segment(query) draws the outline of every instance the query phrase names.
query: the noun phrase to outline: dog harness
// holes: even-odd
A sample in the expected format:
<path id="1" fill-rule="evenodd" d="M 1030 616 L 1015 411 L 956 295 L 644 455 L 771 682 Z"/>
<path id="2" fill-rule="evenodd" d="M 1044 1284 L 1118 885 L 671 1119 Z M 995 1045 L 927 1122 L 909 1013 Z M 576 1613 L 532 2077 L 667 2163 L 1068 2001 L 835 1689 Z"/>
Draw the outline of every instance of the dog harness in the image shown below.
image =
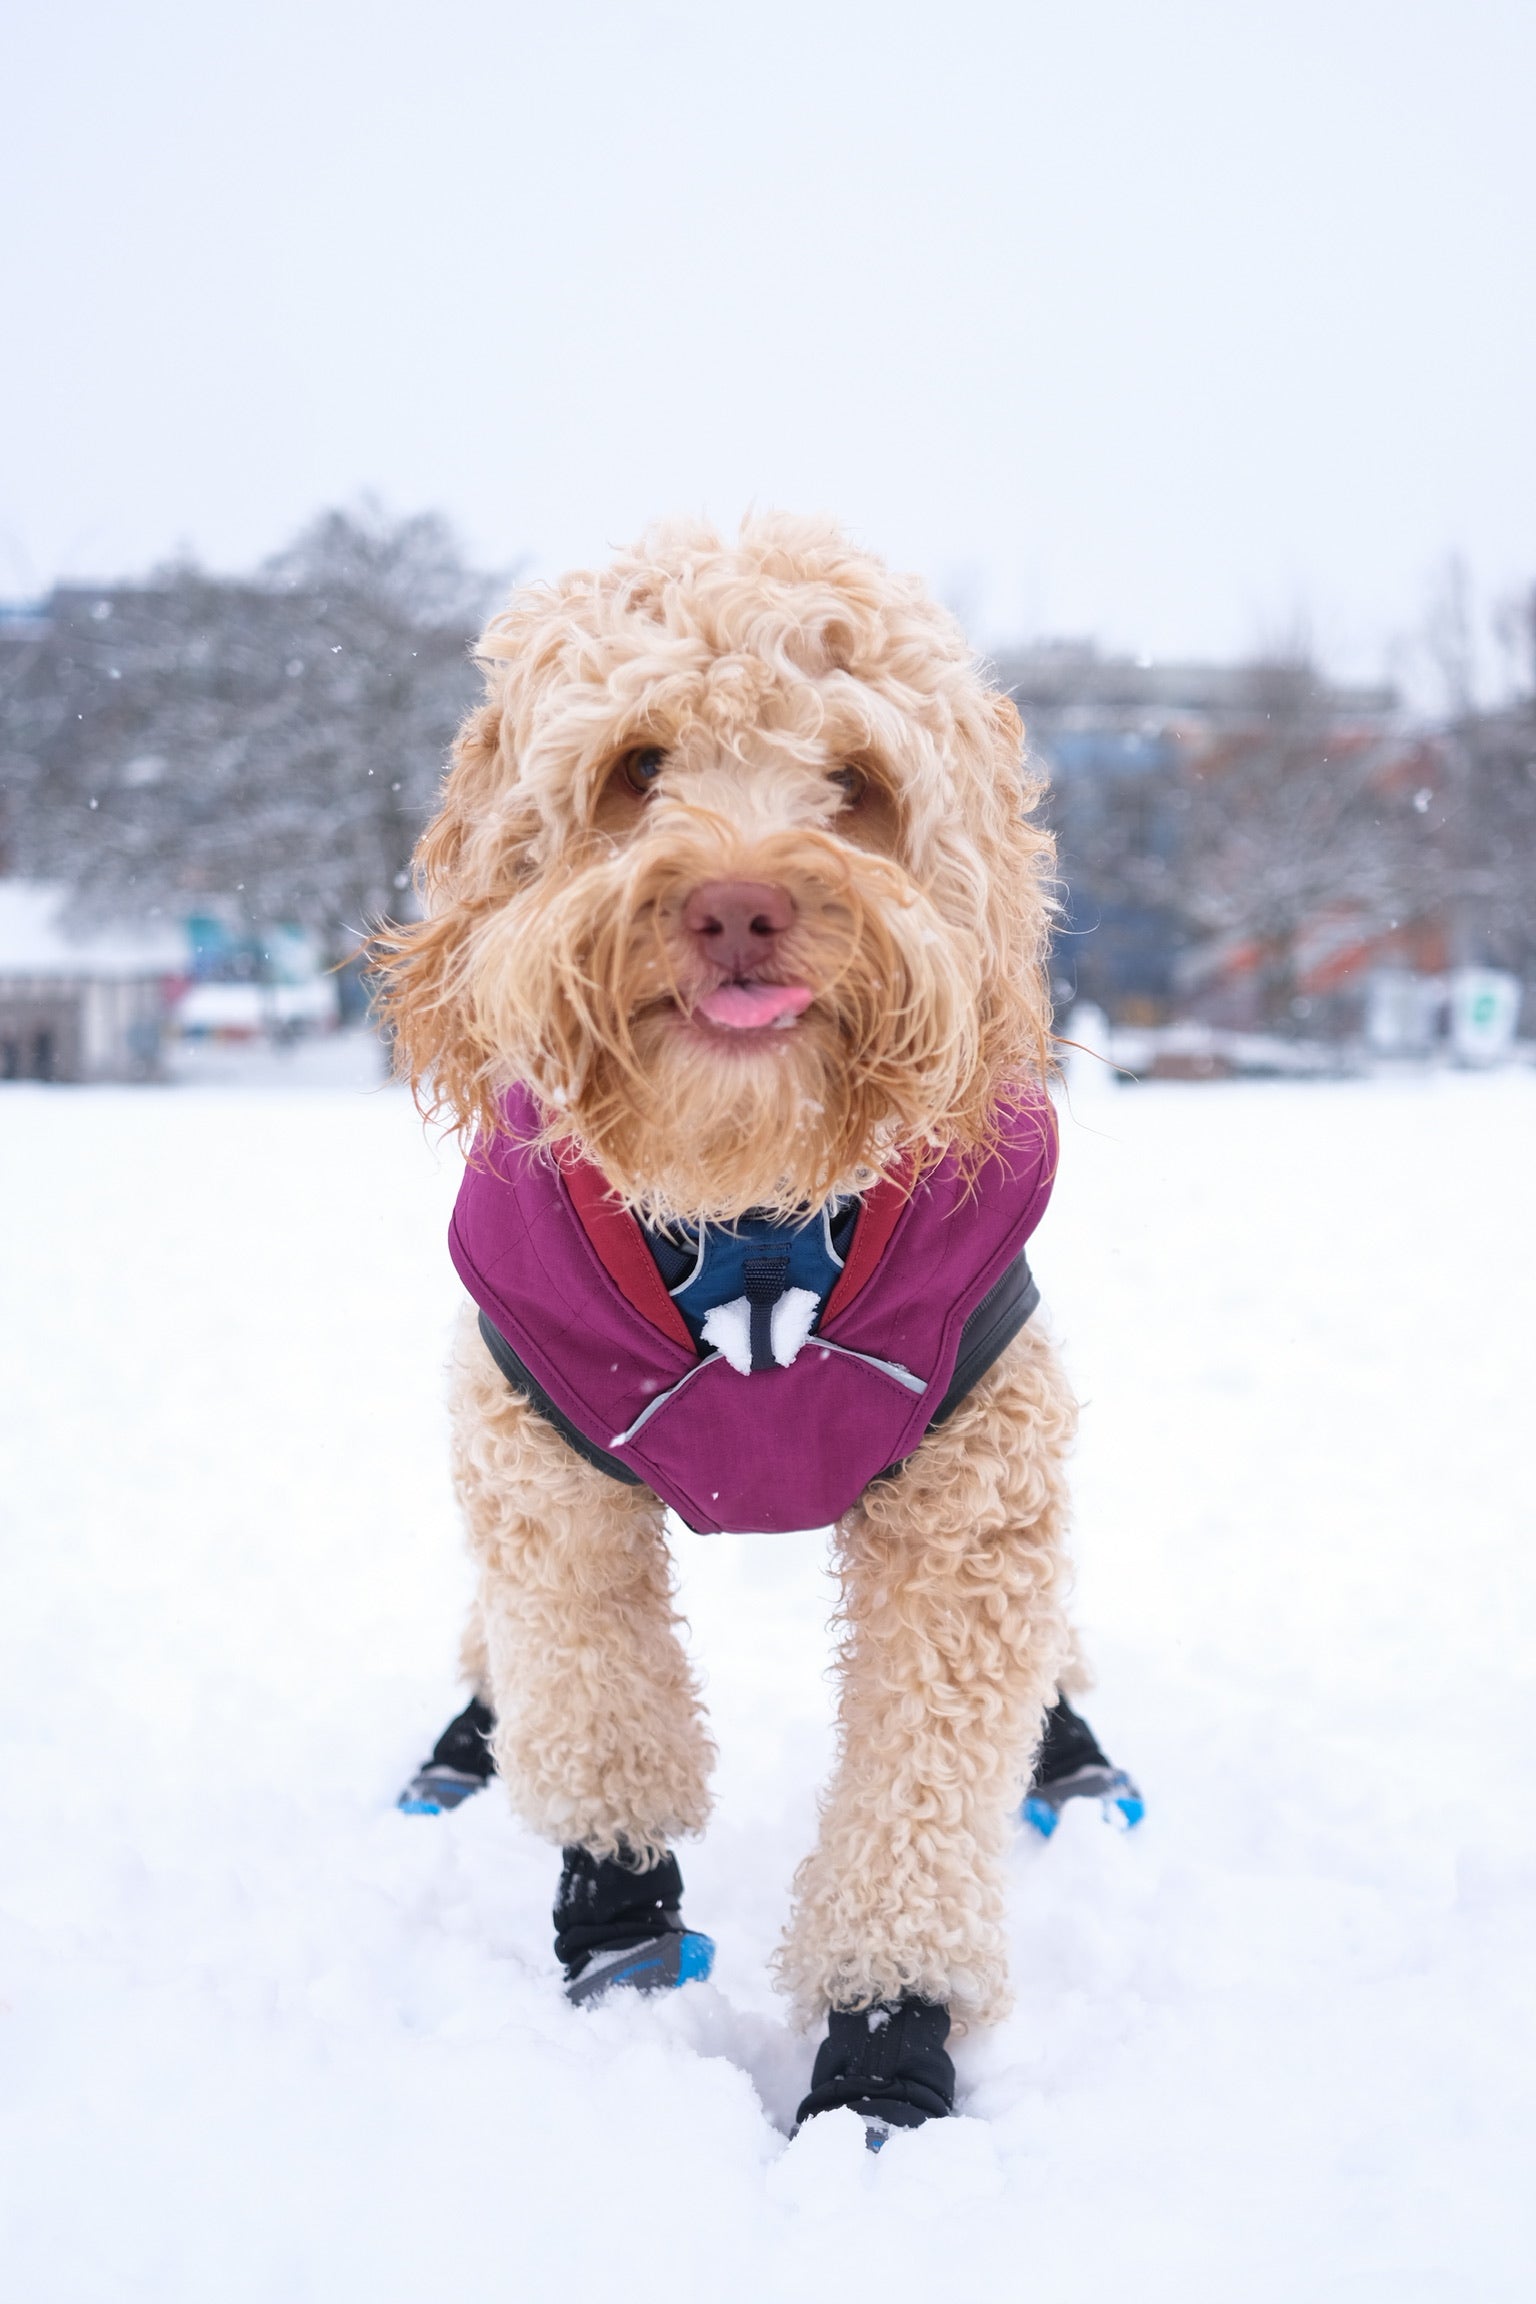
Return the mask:
<path id="1" fill-rule="evenodd" d="M 649 1251 L 699 1348 L 718 1350 L 744 1375 L 791 1364 L 819 1317 L 843 1267 L 858 1208 L 856 1197 L 826 1205 L 807 1221 L 785 1224 L 751 1210 L 729 1226 L 642 1228 Z"/>
<path id="2" fill-rule="evenodd" d="M 503 1101 L 503 1127 L 476 1148 L 450 1224 L 450 1255 L 480 1314 L 481 1334 L 503 1373 L 585 1458 L 618 1479 L 649 1485 L 696 1531 L 785 1531 L 832 1522 L 951 1412 L 1027 1320 L 1039 1299 L 1022 1250 L 1049 1200 L 1058 1150 L 1054 1113 L 1043 1095 L 1004 1110 L 998 1150 L 969 1175 L 952 1155 L 914 1184 L 893 1178 L 792 1226 L 750 1214 L 728 1227 L 667 1227 L 647 1235 L 594 1167 L 569 1148 L 533 1149 L 542 1121 L 532 1094 L 517 1087 Z"/>

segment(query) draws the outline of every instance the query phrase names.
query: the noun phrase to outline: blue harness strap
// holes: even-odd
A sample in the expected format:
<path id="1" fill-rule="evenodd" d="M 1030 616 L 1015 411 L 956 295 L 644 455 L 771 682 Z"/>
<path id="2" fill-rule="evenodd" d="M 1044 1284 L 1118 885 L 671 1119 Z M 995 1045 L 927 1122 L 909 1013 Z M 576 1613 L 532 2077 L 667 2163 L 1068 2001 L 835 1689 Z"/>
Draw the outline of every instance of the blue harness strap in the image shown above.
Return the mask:
<path id="1" fill-rule="evenodd" d="M 842 1205 L 830 1203 L 800 1223 L 786 1223 L 748 1213 L 730 1226 L 672 1226 L 646 1232 L 647 1242 L 672 1297 L 697 1342 L 708 1313 L 744 1297 L 750 1309 L 751 1364 L 754 1371 L 775 1367 L 770 1341 L 772 1307 L 791 1289 L 805 1290 L 824 1306 L 840 1274 L 858 1203 L 852 1200 Z"/>

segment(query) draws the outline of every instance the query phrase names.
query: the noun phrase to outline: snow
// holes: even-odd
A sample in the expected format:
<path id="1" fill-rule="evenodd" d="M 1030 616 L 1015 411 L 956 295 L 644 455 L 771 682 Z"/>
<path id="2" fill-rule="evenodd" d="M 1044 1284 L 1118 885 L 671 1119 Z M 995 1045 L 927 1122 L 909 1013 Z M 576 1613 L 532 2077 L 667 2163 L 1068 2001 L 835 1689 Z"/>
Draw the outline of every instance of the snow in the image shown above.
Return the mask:
<path id="1" fill-rule="evenodd" d="M 764 1973 L 827 1754 L 826 1584 L 819 1538 L 677 1539 L 722 1754 L 717 1821 L 685 1858 L 689 1918 L 720 1941 L 715 1983 L 580 2015 L 560 2001 L 548 1936 L 555 1863 L 490 1792 L 442 1820 L 400 1817 L 390 1802 L 457 1701 L 450 1660 L 466 1584 L 444 1469 L 442 1366 L 456 1288 L 441 1241 L 456 1169 L 368 1064 L 329 1087 L 311 1068 L 156 1090 L 9 1089 L 0 1094 L 0 1514 L 0 1798 L 0 2214 L 7 2292 L 32 2304 L 432 2304 L 449 2297 L 801 2304 L 866 2295 L 1069 2299 L 1071 2304 L 1421 2304 L 1530 2295 L 1536 1627 L 1529 1535 L 1536 1077 L 1074 1089 L 1063 1180 L 1035 1261 L 1086 1402 L 1079 1466 L 1081 1600 L 1103 1681 L 1089 1717 L 1149 1794 L 1148 1822 L 1128 1837 L 1073 1809 L 1049 1846 L 1020 1840 L 1012 1865 L 1018 2012 L 958 2051 L 965 2116 L 865 2153 L 851 2115 L 784 2137 L 812 2049 L 788 2030 Z"/>

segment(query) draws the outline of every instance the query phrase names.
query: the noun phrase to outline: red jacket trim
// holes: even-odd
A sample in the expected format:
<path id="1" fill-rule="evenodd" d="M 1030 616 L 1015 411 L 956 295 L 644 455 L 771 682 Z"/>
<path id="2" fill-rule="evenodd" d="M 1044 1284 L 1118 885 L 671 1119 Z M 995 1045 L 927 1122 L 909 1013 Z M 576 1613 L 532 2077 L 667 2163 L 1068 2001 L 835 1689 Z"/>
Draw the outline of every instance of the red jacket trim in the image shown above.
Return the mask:
<path id="1" fill-rule="evenodd" d="M 649 1322 L 691 1352 L 695 1347 L 685 1322 L 665 1286 L 633 1213 L 613 1195 L 596 1166 L 577 1157 L 561 1156 L 558 1167 L 584 1235 L 625 1300 Z M 820 1320 L 823 1325 L 847 1308 L 874 1272 L 907 1203 L 910 1191 L 900 1180 L 882 1179 L 864 1195 L 847 1259 L 829 1295 Z"/>
<path id="2" fill-rule="evenodd" d="M 819 1322 L 823 1327 L 847 1307 L 871 1277 L 909 1200 L 909 1187 L 897 1179 L 882 1179 L 863 1195 L 847 1259 L 829 1295 Z"/>
<path id="3" fill-rule="evenodd" d="M 624 1299 L 648 1321 L 691 1354 L 696 1348 L 682 1316 L 666 1288 L 635 1217 L 612 1193 L 596 1166 L 576 1158 L 561 1158 L 560 1173 L 583 1232 Z"/>

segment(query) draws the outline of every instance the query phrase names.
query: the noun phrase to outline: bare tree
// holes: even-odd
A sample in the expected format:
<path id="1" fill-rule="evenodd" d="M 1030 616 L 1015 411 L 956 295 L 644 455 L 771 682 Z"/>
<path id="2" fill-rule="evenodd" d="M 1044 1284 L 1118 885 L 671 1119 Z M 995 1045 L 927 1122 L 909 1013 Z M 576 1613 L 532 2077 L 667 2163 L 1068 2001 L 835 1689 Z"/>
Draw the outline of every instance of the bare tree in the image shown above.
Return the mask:
<path id="1" fill-rule="evenodd" d="M 294 922 L 316 930 L 333 953 L 346 950 L 367 921 L 398 905 L 415 836 L 431 807 L 448 741 L 476 686 L 466 654 L 490 592 L 487 580 L 467 569 L 446 526 L 431 515 L 396 523 L 368 510 L 326 513 L 250 581 L 227 582 L 188 566 L 163 570 L 142 586 L 61 589 L 48 604 L 44 631 L 1 700 L 16 864 L 67 880 L 83 913 L 184 910 L 200 896 L 238 899 L 254 923 Z"/>
<path id="2" fill-rule="evenodd" d="M 1511 701 L 1536 699 L 1536 584 L 1501 601 L 1492 619 L 1495 639 L 1509 667 L 1508 687 Z"/>
<path id="3" fill-rule="evenodd" d="M 1228 1004 L 1281 1026 L 1293 1021 L 1301 974 L 1323 945 L 1392 929 L 1412 917 L 1431 828 L 1419 803 L 1424 785 L 1440 781 L 1426 733 L 1405 725 L 1391 689 L 1329 682 L 1300 644 L 1248 665 L 1153 664 L 1101 656 L 1086 645 L 1035 647 L 1007 667 L 1031 732 L 1054 771 L 1053 810 L 1070 904 L 1059 952 L 1063 974 L 1113 1005 L 1132 1000 L 1155 1008 L 1204 975 L 1228 988 Z"/>
<path id="4" fill-rule="evenodd" d="M 1428 644 L 1441 667 L 1448 709 L 1438 745 L 1439 772 L 1418 796 L 1429 838 L 1419 857 L 1418 898 L 1444 915 L 1452 962 L 1503 966 L 1536 980 L 1536 588 L 1528 587 L 1496 610 L 1490 623 L 1506 665 L 1506 695 L 1496 707 L 1481 707 L 1475 693 L 1469 587 L 1461 562 L 1450 561 L 1432 600 L 1426 624 Z"/>
<path id="5" fill-rule="evenodd" d="M 1536 698 L 1527 695 L 1501 710 L 1470 715 L 1447 731 L 1444 749 L 1447 771 L 1436 830 L 1435 869 L 1451 925 L 1452 958 L 1459 962 L 1507 967 L 1536 984 Z"/>
<path id="6" fill-rule="evenodd" d="M 1438 674 L 1443 693 L 1446 717 L 1453 722 L 1465 718 L 1473 711 L 1476 688 L 1476 647 L 1470 574 L 1464 559 L 1458 554 L 1448 555 L 1432 584 L 1424 626 L 1424 644 Z"/>
<path id="7" fill-rule="evenodd" d="M 1245 940 L 1254 946 L 1264 1013 L 1270 1023 L 1288 1023 L 1297 999 L 1298 939 L 1309 926 L 1330 915 L 1347 915 L 1363 936 L 1396 929 L 1424 897 L 1431 830 L 1415 802 L 1430 757 L 1422 743 L 1373 723 L 1352 726 L 1340 718 L 1328 687 L 1309 663 L 1298 661 L 1255 667 L 1250 676 L 1250 709 L 1244 720 L 1191 754 L 1184 775 L 1184 834 L 1176 866 L 1180 909 L 1198 934 Z"/>

